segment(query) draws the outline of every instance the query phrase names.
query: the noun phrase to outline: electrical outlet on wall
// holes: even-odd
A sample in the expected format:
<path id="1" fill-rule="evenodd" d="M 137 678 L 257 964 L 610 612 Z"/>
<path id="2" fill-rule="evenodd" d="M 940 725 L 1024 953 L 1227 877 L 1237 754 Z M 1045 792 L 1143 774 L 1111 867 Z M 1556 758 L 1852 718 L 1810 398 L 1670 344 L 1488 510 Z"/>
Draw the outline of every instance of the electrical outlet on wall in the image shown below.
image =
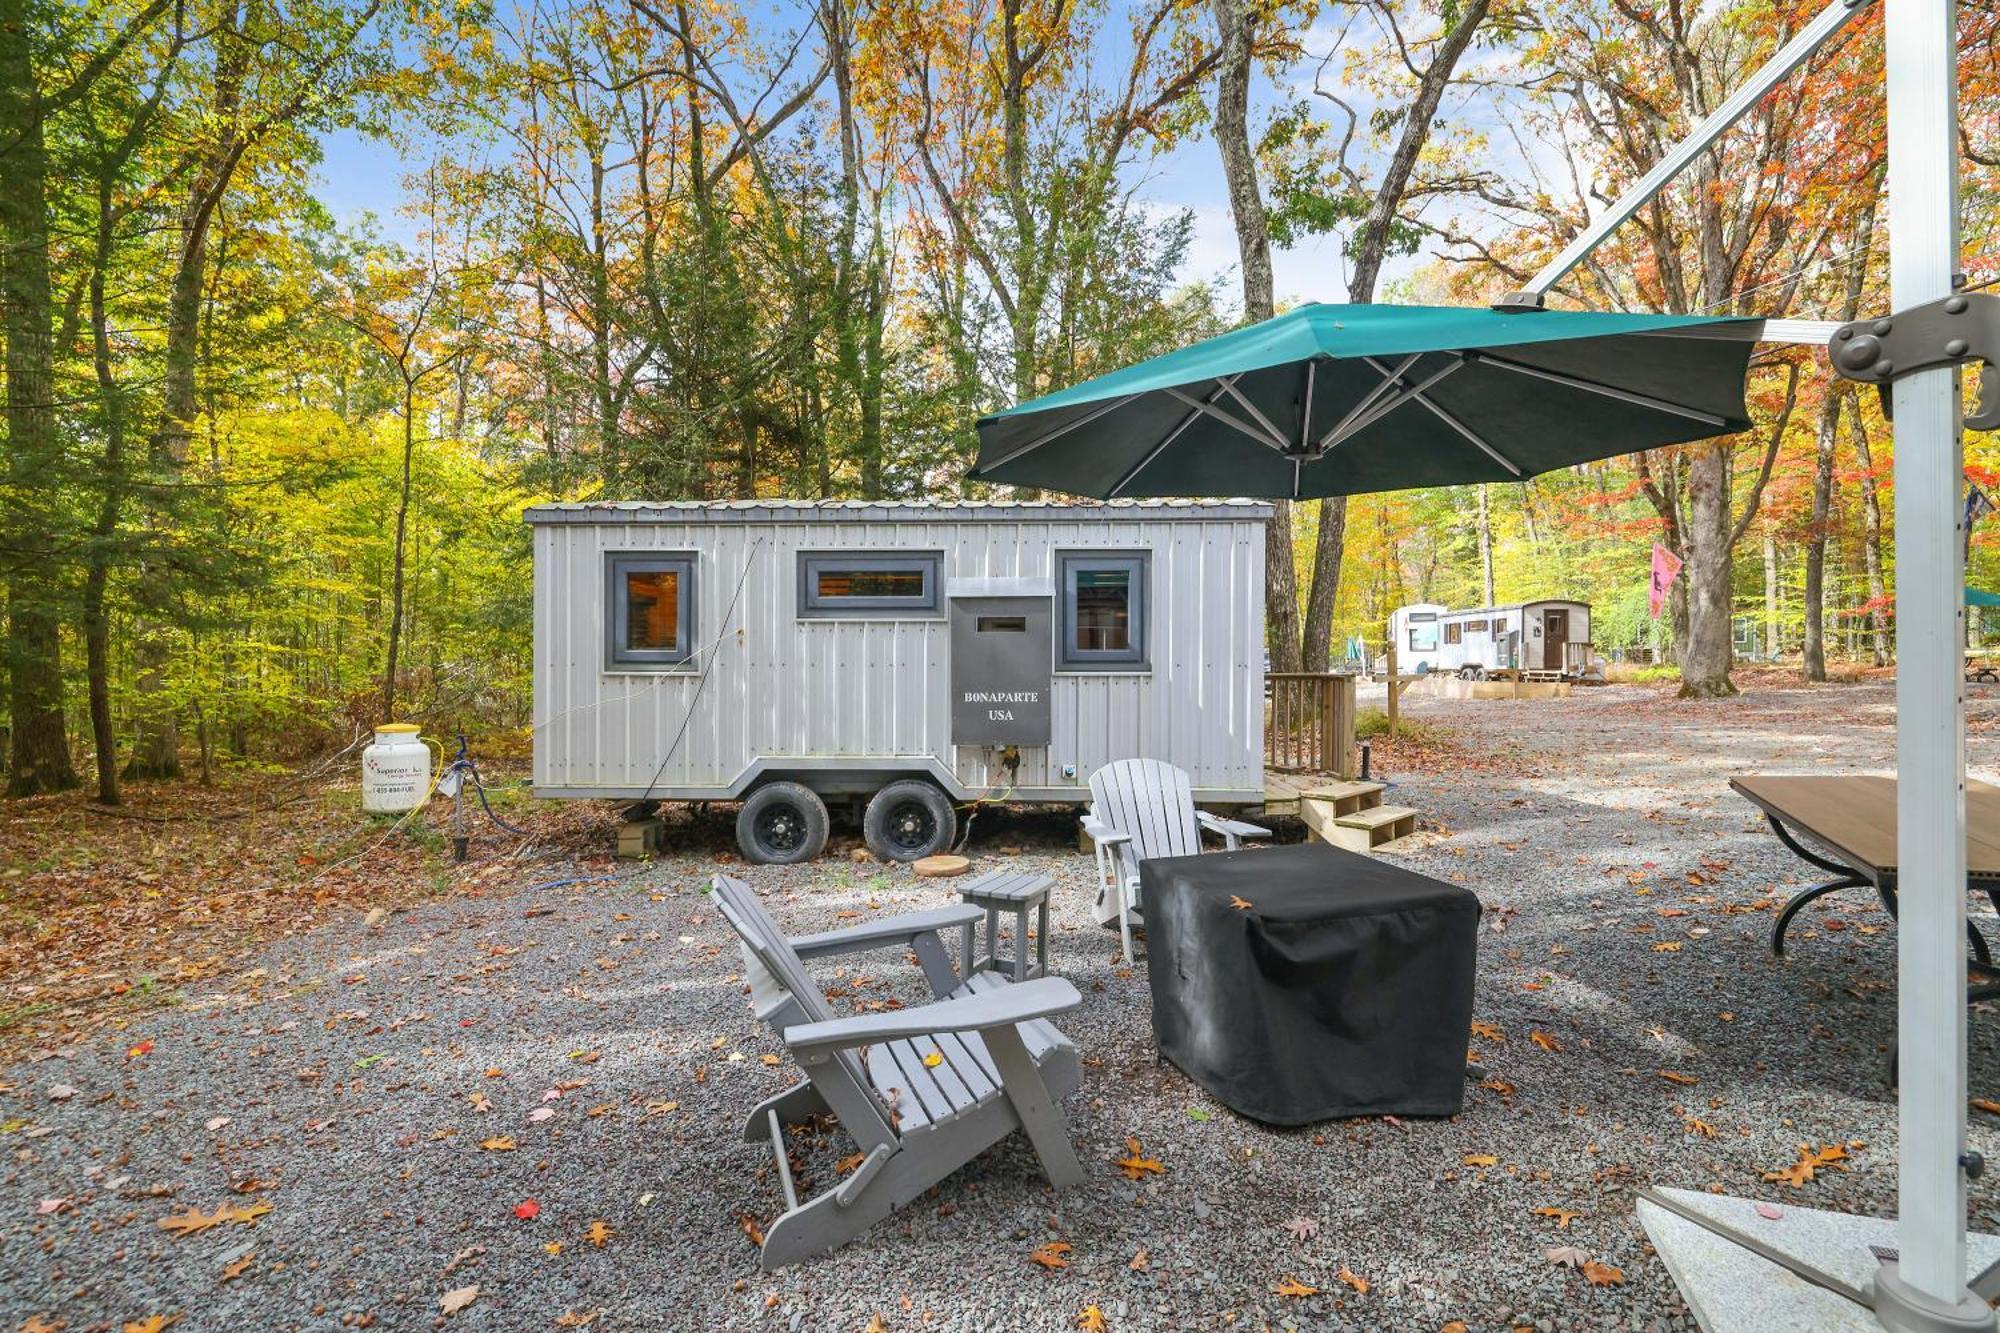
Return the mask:
<path id="1" fill-rule="evenodd" d="M 1064 779 L 1073 781 L 1077 776 L 1077 769 L 1075 765 L 1067 764 L 1062 766 L 1062 775 Z"/>

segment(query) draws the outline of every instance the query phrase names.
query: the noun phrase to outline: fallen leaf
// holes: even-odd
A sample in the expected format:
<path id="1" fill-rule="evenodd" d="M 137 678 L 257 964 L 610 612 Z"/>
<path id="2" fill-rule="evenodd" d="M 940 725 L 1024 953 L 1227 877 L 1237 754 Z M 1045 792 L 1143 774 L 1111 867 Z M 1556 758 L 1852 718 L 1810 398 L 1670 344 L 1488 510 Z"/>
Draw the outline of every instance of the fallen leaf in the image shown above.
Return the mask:
<path id="1" fill-rule="evenodd" d="M 1284 1223 L 1284 1229 L 1289 1232 L 1295 1242 L 1303 1242 L 1311 1239 L 1318 1234 L 1321 1227 L 1320 1220 L 1299 1216 Z"/>
<path id="2" fill-rule="evenodd" d="M 1462 1161 L 1465 1165 L 1478 1168 L 1485 1168 L 1495 1166 L 1498 1158 L 1489 1154 L 1467 1154 L 1462 1157 Z"/>
<path id="3" fill-rule="evenodd" d="M 1567 1230 L 1569 1223 L 1574 1219 L 1585 1215 L 1581 1212 L 1550 1206 L 1542 1206 L 1531 1210 L 1533 1215 L 1550 1217 L 1555 1219 L 1559 1229 Z"/>
<path id="4" fill-rule="evenodd" d="M 1281 1296 L 1293 1298 L 1301 1298 L 1316 1295 L 1319 1289 L 1305 1284 L 1294 1278 L 1287 1278 L 1275 1288 L 1275 1293 Z"/>
<path id="5" fill-rule="evenodd" d="M 205 1127 L 208 1132 L 216 1132 L 231 1123 L 231 1117 L 225 1116 L 217 1116 L 206 1122 Z"/>
<path id="6" fill-rule="evenodd" d="M 1077 1319 L 1077 1327 L 1085 1333 L 1108 1333 L 1109 1326 L 1100 1308 L 1093 1303 L 1080 1312 Z"/>
<path id="7" fill-rule="evenodd" d="M 1591 1257 L 1587 1251 L 1575 1246 L 1558 1246 L 1545 1250 L 1545 1257 L 1552 1263 L 1580 1268 L 1586 1263 L 1591 1262 Z"/>
<path id="8" fill-rule="evenodd" d="M 2000 1115 L 2000 1101 L 1989 1099 L 1975 1099 L 1970 1102 L 1970 1106 L 1974 1109 L 1994 1115 Z"/>
<path id="9" fill-rule="evenodd" d="M 781 1058 L 775 1054 L 767 1053 L 760 1056 L 760 1062 L 767 1066 L 777 1066 L 782 1063 Z M 926 1058 L 926 1064 L 931 1064 L 935 1061 L 940 1062 L 942 1057 L 934 1054 Z"/>
<path id="10" fill-rule="evenodd" d="M 1530 1034 L 1530 1039 L 1533 1044 L 1546 1051 L 1554 1053 L 1563 1050 L 1558 1040 L 1548 1033 L 1540 1030 L 1533 1030 Z"/>
<path id="11" fill-rule="evenodd" d="M 519 1220 L 532 1220 L 538 1216 L 540 1209 L 539 1203 L 532 1198 L 523 1201 L 515 1206 L 513 1213 Z"/>
<path id="12" fill-rule="evenodd" d="M 1061 1241 L 1050 1241 L 1036 1248 L 1030 1252 L 1029 1258 L 1031 1262 L 1050 1270 L 1066 1269 L 1069 1265 L 1066 1255 L 1072 1251 L 1072 1247 L 1069 1243 Z"/>
<path id="13" fill-rule="evenodd" d="M 471 1305 L 478 1297 L 480 1289 L 476 1284 L 447 1291 L 441 1298 L 440 1305 L 441 1313 L 445 1316 L 452 1316 Z"/>
<path id="14" fill-rule="evenodd" d="M 469 1094 L 468 1099 L 475 1113 L 487 1113 L 492 1111 L 493 1107 L 489 1098 L 482 1092 L 476 1092 Z"/>
<path id="15" fill-rule="evenodd" d="M 1716 1137 L 1718 1131 L 1711 1124 L 1695 1117 L 1687 1117 L 1684 1123 L 1686 1132 L 1710 1139 Z"/>
<path id="16" fill-rule="evenodd" d="M 225 1282 L 241 1278 L 251 1267 L 255 1257 L 254 1250 L 225 1265 L 221 1270 L 219 1280 Z"/>
<path id="17" fill-rule="evenodd" d="M 1364 1278 L 1352 1272 L 1347 1265 L 1343 1264 L 1336 1275 L 1338 1280 L 1352 1288 L 1357 1294 L 1366 1295 L 1370 1289 L 1371 1284 Z"/>
<path id="18" fill-rule="evenodd" d="M 1505 1038 L 1503 1032 L 1496 1024 L 1475 1020 L 1470 1023 L 1470 1034 L 1481 1039 L 1496 1042 L 1504 1042 Z"/>
<path id="19" fill-rule="evenodd" d="M 586 1327 L 597 1320 L 601 1311 L 589 1312 L 566 1312 L 556 1318 L 555 1323 L 558 1328 L 579 1328 Z"/>
<path id="20" fill-rule="evenodd" d="M 1755 1205 L 1755 1210 L 1759 1216 L 1767 1220 L 1777 1220 L 1783 1217 L 1783 1210 L 1777 1206 L 1766 1202 L 1760 1202 Z"/>
<path id="21" fill-rule="evenodd" d="M 58 1083 L 49 1087 L 46 1094 L 50 1101 L 65 1102 L 77 1095 L 77 1089 L 70 1085 Z"/>
<path id="22" fill-rule="evenodd" d="M 1669 1070 L 1656 1071 L 1660 1077 L 1672 1083 L 1682 1086 L 1691 1086 L 1698 1082 L 1698 1077 L 1677 1071 Z"/>
<path id="23" fill-rule="evenodd" d="M 858 1168 L 865 1159 L 865 1154 L 858 1152 L 838 1159 L 836 1163 L 836 1171 L 841 1174 L 847 1174 Z"/>
<path id="24" fill-rule="evenodd" d="M 1602 1286 L 1622 1284 L 1624 1280 L 1622 1270 L 1592 1258 L 1582 1265 L 1581 1271 L 1591 1285 Z"/>
<path id="25" fill-rule="evenodd" d="M 933 1051 L 923 1056 L 922 1061 L 925 1067 L 933 1068 L 937 1067 L 943 1063 L 943 1055 L 937 1051 Z"/>
<path id="26" fill-rule="evenodd" d="M 122 1326 L 121 1333 L 159 1333 L 180 1321 L 181 1316 L 177 1313 L 169 1316 L 153 1315 L 138 1320 L 126 1321 Z"/>
<path id="27" fill-rule="evenodd" d="M 529 1123 L 541 1123 L 553 1117 L 555 1113 L 552 1108 L 545 1106 L 539 1106 L 530 1110 L 525 1117 Z"/>
<path id="28" fill-rule="evenodd" d="M 601 1052 L 591 1050 L 584 1051 L 572 1051 L 569 1056 L 572 1061 L 583 1064 L 595 1064 L 601 1057 Z"/>
<path id="29" fill-rule="evenodd" d="M 761 1248 L 765 1242 L 764 1234 L 754 1217 L 746 1213 L 741 1216 L 739 1220 L 740 1228 L 753 1244 Z"/>
<path id="30" fill-rule="evenodd" d="M 128 1048 L 127 1058 L 132 1059 L 148 1055 L 154 1048 L 154 1042 L 148 1039 L 143 1040 Z M 174 1318 L 178 1318 L 178 1314 Z"/>
<path id="31" fill-rule="evenodd" d="M 1230 897 L 1230 905 L 1233 909 L 1240 910 L 1252 910 L 1253 904 L 1249 901 L 1244 899 L 1232 893 Z"/>
<path id="32" fill-rule="evenodd" d="M 500 1136 L 481 1141 L 480 1146 L 483 1150 L 497 1152 L 508 1152 L 515 1151 L 518 1145 L 512 1137 Z"/>
<path id="33" fill-rule="evenodd" d="M 594 1220 L 586 1231 L 585 1238 L 593 1247 L 601 1249 L 614 1234 L 613 1229 L 601 1220 Z"/>
<path id="34" fill-rule="evenodd" d="M 1149 1265 L 1149 1254 L 1147 1248 L 1141 1247 L 1128 1263 L 1128 1269 L 1135 1272 L 1146 1271 Z"/>
<path id="35" fill-rule="evenodd" d="M 1681 951 L 1683 947 L 1682 942 L 1676 941 L 1658 941 L 1651 946 L 1652 951 L 1656 953 L 1668 953 Z"/>

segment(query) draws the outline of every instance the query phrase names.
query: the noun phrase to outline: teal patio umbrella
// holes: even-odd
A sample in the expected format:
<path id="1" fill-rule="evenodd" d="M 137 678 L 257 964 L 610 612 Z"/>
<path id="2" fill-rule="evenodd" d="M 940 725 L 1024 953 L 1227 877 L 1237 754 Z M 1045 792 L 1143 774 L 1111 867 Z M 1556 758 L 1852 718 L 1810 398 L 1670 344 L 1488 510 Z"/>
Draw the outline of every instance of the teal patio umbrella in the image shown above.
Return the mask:
<path id="1" fill-rule="evenodd" d="M 2000 607 L 2000 595 L 1977 589 L 1967 585 L 1964 591 L 1965 606 L 1977 608 L 1987 608 Z"/>
<path id="2" fill-rule="evenodd" d="M 986 417 L 977 425 L 980 447 L 972 478 L 1101 498 L 1216 495 L 1293 499 L 1517 479 L 1569 465 L 1746 429 L 1743 377 L 1763 321 L 1568 311 L 1502 312 L 1452 307 L 1309 304 L 1266 321 L 1188 346 Z"/>

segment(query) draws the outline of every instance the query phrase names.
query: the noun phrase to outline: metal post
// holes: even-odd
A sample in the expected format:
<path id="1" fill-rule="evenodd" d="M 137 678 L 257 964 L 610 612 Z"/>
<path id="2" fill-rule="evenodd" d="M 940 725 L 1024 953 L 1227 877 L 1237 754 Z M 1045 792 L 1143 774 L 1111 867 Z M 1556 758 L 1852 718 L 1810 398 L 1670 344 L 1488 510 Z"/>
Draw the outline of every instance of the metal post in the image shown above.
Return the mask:
<path id="1" fill-rule="evenodd" d="M 1893 385 L 1897 590 L 1897 708 L 1899 916 L 1899 1261 L 1877 1273 L 1877 1314 L 1886 1328 L 1901 1330 L 1993 1328 L 1993 1312 L 1967 1290 L 1965 1279 L 1965 1182 L 1960 1160 L 1965 1138 L 1967 1006 L 1963 701 L 1962 448 L 1958 375 L 1949 368 L 1909 375 Z M 1885 0 L 1891 308 L 1898 311 L 1949 296 L 1959 260 L 1955 0 Z"/>

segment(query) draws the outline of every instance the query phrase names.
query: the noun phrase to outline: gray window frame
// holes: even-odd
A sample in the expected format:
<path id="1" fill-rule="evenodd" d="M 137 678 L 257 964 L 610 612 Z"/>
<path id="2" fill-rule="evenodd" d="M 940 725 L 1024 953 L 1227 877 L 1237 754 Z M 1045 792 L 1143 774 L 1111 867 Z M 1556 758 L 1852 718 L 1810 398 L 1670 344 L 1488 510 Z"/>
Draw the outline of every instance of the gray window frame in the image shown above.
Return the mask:
<path id="1" fill-rule="evenodd" d="M 1151 669 L 1149 648 L 1151 592 L 1151 552 L 1128 550 L 1059 552 L 1057 556 L 1057 592 L 1059 607 L 1056 667 L 1063 672 L 1149 673 Z M 1075 647 L 1077 628 L 1075 575 L 1082 572 L 1123 570 L 1132 574 L 1131 647 L 1120 650 L 1083 650 Z"/>
<path id="2" fill-rule="evenodd" d="M 899 552 L 822 550 L 797 552 L 796 613 L 798 619 L 942 619 L 942 551 Z M 917 569 L 923 574 L 924 590 L 920 597 L 870 596 L 824 597 L 817 592 L 817 573 L 827 569 L 874 571 Z"/>
<path id="3" fill-rule="evenodd" d="M 686 670 L 693 655 L 698 607 L 696 584 L 697 554 L 691 551 L 607 551 L 605 569 L 605 667 L 607 671 L 634 672 Z M 623 640 L 629 620 L 629 596 L 626 580 L 628 573 L 676 572 L 677 576 L 679 643 L 671 649 L 642 649 L 629 647 Z"/>

